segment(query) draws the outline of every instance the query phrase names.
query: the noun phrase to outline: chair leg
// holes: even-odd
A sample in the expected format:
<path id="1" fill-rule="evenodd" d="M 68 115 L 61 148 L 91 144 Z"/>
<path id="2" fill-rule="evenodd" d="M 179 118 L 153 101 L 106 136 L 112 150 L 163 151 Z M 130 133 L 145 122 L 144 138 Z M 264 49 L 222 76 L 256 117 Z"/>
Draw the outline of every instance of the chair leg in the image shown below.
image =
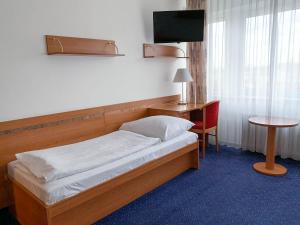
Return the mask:
<path id="1" fill-rule="evenodd" d="M 206 147 L 208 147 L 209 143 L 209 134 L 205 134 Z"/>
<path id="2" fill-rule="evenodd" d="M 202 135 L 202 154 L 203 160 L 205 158 L 206 150 L 206 137 L 204 136 L 206 136 L 204 132 Z"/>
<path id="3" fill-rule="evenodd" d="M 217 152 L 219 152 L 219 148 L 218 139 L 218 131 L 216 128 L 215 133 L 215 139 Z"/>

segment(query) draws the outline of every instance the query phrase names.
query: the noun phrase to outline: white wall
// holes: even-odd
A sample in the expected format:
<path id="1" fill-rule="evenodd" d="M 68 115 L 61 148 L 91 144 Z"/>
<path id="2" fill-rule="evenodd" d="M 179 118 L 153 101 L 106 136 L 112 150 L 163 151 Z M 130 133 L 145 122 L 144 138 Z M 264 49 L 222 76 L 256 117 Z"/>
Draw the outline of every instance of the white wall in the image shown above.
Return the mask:
<path id="1" fill-rule="evenodd" d="M 185 59 L 143 59 L 142 54 L 142 43 L 153 43 L 152 18 L 152 10 L 165 10 L 184 9 L 186 0 L 68 0 L 1 0 L 0 7 L 0 121 L 15 119 L 110 104 L 175 94 L 180 92 L 180 87 L 171 82 L 177 68 L 185 66 Z M 125 57 L 108 58 L 95 56 L 50 56 L 46 55 L 44 35 L 46 34 L 116 40 L 119 47 L 120 53 L 126 53 Z"/>

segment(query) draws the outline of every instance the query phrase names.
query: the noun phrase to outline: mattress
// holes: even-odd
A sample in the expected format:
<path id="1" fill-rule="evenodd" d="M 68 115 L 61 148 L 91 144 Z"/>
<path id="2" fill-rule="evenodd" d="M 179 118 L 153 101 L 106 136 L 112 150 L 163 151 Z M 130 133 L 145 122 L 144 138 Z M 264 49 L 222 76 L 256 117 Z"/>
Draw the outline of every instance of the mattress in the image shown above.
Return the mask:
<path id="1" fill-rule="evenodd" d="M 8 175 L 21 184 L 47 205 L 51 205 L 63 200 L 102 183 L 136 168 L 146 163 L 161 157 L 197 141 L 197 135 L 191 132 L 186 131 L 185 133 L 173 139 L 157 144 L 115 161 L 93 169 L 46 183 L 42 183 L 28 170 L 17 160 L 13 161 L 8 164 Z"/>
<path id="2" fill-rule="evenodd" d="M 154 138 L 127 131 L 119 130 L 102 136 L 77 143 L 39 150 L 20 153 L 16 154 L 16 158 L 34 175 L 42 182 L 45 183 L 56 180 L 96 168 L 98 167 L 123 158 L 148 147 L 152 146 L 161 142 L 160 138 Z"/>

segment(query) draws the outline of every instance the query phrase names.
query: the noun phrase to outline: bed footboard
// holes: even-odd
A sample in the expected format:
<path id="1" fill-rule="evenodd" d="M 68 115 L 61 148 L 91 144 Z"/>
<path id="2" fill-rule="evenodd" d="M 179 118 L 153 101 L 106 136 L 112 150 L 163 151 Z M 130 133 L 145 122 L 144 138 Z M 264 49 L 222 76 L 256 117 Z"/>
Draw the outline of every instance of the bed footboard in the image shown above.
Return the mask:
<path id="1" fill-rule="evenodd" d="M 15 180 L 11 180 L 11 187 L 14 203 L 12 207 L 19 222 L 23 225 L 90 225 L 101 219 L 143 195 L 191 168 L 199 169 L 199 160 L 198 143 L 196 142 L 169 154 L 161 158 L 152 161 L 137 168 L 81 193 L 75 196 L 68 198 L 50 206 L 46 205 L 42 202 Z"/>

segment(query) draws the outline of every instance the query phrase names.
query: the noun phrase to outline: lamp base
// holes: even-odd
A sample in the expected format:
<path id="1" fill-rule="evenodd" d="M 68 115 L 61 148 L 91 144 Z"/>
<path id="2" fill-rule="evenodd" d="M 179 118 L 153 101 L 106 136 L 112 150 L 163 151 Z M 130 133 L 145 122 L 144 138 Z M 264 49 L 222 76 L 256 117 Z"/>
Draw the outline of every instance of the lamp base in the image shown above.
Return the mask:
<path id="1" fill-rule="evenodd" d="M 178 102 L 178 105 L 187 105 L 189 103 L 185 102 Z"/>

